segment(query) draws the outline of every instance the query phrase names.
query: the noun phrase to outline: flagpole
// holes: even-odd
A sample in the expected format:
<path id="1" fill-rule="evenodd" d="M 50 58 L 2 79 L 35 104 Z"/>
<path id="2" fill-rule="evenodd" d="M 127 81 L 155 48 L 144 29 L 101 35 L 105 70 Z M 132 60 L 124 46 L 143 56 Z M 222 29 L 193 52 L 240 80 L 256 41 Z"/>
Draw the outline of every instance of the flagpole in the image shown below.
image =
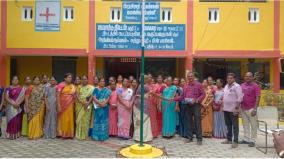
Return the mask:
<path id="1" fill-rule="evenodd" d="M 148 158 L 159 157 L 163 155 L 164 155 L 164 151 L 158 148 L 152 146 L 148 144 L 144 144 L 143 141 L 144 141 L 143 137 L 144 111 L 144 67 L 145 57 L 144 58 L 145 45 L 145 0 L 140 0 L 141 6 L 141 75 L 140 73 L 141 83 L 140 85 L 141 89 L 141 95 L 140 100 L 141 98 L 140 109 L 140 139 L 139 144 L 135 144 L 125 148 L 122 148 L 119 152 L 122 156 L 130 158 Z"/>
<path id="2" fill-rule="evenodd" d="M 141 101 L 140 118 L 140 145 L 138 146 L 143 146 L 143 123 L 144 119 L 143 115 L 144 111 L 144 65 L 145 59 L 144 55 L 145 43 L 144 26 L 145 28 L 145 0 L 140 0 L 142 1 L 141 14 Z"/>

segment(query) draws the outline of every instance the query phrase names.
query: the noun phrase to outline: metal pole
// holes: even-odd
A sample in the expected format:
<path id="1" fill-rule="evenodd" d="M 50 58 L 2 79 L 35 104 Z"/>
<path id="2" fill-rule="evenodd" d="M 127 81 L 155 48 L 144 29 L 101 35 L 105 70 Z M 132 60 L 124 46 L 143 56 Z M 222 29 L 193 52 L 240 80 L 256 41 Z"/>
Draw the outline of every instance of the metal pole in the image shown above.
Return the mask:
<path id="1" fill-rule="evenodd" d="M 140 0 L 142 1 L 141 16 L 141 101 L 140 118 L 140 145 L 138 146 L 144 146 L 143 143 L 143 123 L 144 119 L 143 115 L 144 111 L 144 59 L 144 36 L 146 35 L 144 35 L 145 11 L 145 0 Z"/>

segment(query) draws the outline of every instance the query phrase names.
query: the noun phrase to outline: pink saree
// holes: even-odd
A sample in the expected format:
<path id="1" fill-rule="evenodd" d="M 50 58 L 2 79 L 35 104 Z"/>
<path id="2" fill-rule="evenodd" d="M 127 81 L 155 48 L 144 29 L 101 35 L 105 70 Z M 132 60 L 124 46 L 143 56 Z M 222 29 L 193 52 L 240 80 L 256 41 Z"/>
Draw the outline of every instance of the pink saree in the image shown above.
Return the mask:
<path id="1" fill-rule="evenodd" d="M 117 134 L 118 129 L 117 124 L 118 118 L 117 101 L 117 93 L 116 91 L 112 91 L 111 96 L 110 94 L 109 105 L 109 135 L 116 136 Z"/>
<path id="2" fill-rule="evenodd" d="M 20 137 L 21 130 L 22 124 L 22 109 L 21 107 L 17 108 L 14 108 L 13 104 L 7 103 L 6 113 L 7 119 L 7 125 L 6 134 L 7 138 L 14 139 Z M 20 100 L 24 98 L 25 93 L 25 89 L 19 86 L 15 87 L 9 87 L 7 90 L 7 94 L 9 98 L 15 102 L 19 102 Z"/>
<path id="3" fill-rule="evenodd" d="M 161 134 L 161 132 L 159 132 L 158 122 L 157 118 L 158 114 L 158 108 L 157 106 L 158 102 L 157 98 L 153 96 L 149 96 L 148 100 L 147 98 L 149 105 L 149 112 L 150 120 L 151 124 L 152 134 L 154 138 L 158 137 L 159 134 Z M 146 84 L 146 85 L 150 90 L 152 92 L 156 92 L 155 89 L 155 85 L 150 84 Z"/>
<path id="4" fill-rule="evenodd" d="M 132 112 L 132 107 L 131 102 L 133 94 L 133 91 L 130 89 L 129 88 L 125 90 L 123 88 L 119 88 L 117 92 L 120 99 L 121 100 L 118 100 L 117 108 L 118 112 L 118 137 L 126 138 L 126 139 L 130 138 L 130 131 Z"/>

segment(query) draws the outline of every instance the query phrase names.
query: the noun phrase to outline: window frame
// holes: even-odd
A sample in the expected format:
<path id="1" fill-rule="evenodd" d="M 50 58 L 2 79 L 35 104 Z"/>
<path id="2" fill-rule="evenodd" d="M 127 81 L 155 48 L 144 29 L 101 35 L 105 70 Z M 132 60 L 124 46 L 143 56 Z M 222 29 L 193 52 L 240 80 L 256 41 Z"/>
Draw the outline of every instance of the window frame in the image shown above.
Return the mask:
<path id="1" fill-rule="evenodd" d="M 72 6 L 64 6 L 63 9 L 63 21 L 68 22 L 72 22 L 75 20 L 74 16 L 75 18 L 74 13 L 74 7 Z M 66 19 L 66 15 L 69 16 L 69 15 L 70 14 L 70 18 L 68 17 Z M 66 13 L 67 10 L 67 15 Z M 69 14 L 69 12 L 70 10 L 70 12 Z"/>
<path id="2" fill-rule="evenodd" d="M 110 10 L 110 17 L 109 15 L 110 22 L 121 22 L 122 20 L 122 15 L 121 17 L 122 12 L 121 14 L 121 8 L 119 7 L 111 7 Z M 120 13 L 117 13 L 118 12 Z M 115 18 L 112 18 L 113 17 Z"/>
<path id="3" fill-rule="evenodd" d="M 215 24 L 220 22 L 220 9 L 218 8 L 208 8 L 208 22 L 211 24 Z M 216 21 L 214 17 L 212 19 L 212 16 L 216 16 L 215 15 L 216 12 L 217 14 Z M 213 13 L 215 14 L 214 15 L 211 14 Z"/>
<path id="4" fill-rule="evenodd" d="M 162 14 L 161 18 L 161 22 L 166 23 L 171 23 L 173 20 L 173 12 L 172 8 L 168 8 L 170 7 L 166 8 L 161 8 L 161 16 Z M 163 14 L 165 11 L 165 17 L 169 18 L 167 20 L 165 19 L 167 18 L 163 19 Z M 169 14 L 170 12 L 170 19 L 168 15 L 166 17 L 166 13 Z"/>
<path id="5" fill-rule="evenodd" d="M 22 13 L 21 20 L 27 22 L 29 22 L 33 20 L 33 7 L 31 6 L 23 6 L 22 9 Z M 30 13 L 30 17 L 28 18 L 25 18 L 25 13 L 27 10 L 27 17 L 28 17 L 28 13 Z"/>
<path id="6" fill-rule="evenodd" d="M 259 8 L 249 8 L 248 11 L 248 22 L 251 23 L 259 23 L 260 21 L 260 12 Z M 256 20 L 254 20 L 254 17 L 256 13 Z M 253 12 L 254 16 L 251 15 Z"/>

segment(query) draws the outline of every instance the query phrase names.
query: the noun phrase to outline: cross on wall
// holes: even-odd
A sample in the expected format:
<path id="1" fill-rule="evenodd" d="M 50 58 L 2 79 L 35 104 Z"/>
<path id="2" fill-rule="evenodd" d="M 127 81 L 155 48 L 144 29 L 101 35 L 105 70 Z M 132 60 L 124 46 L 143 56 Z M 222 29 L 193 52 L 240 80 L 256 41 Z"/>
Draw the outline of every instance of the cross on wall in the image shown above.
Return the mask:
<path id="1" fill-rule="evenodd" d="M 41 13 L 40 16 L 45 16 L 46 18 L 46 22 L 49 22 L 49 16 L 55 16 L 55 14 L 53 13 L 49 13 L 49 7 L 46 7 L 46 9 L 45 13 Z"/>

